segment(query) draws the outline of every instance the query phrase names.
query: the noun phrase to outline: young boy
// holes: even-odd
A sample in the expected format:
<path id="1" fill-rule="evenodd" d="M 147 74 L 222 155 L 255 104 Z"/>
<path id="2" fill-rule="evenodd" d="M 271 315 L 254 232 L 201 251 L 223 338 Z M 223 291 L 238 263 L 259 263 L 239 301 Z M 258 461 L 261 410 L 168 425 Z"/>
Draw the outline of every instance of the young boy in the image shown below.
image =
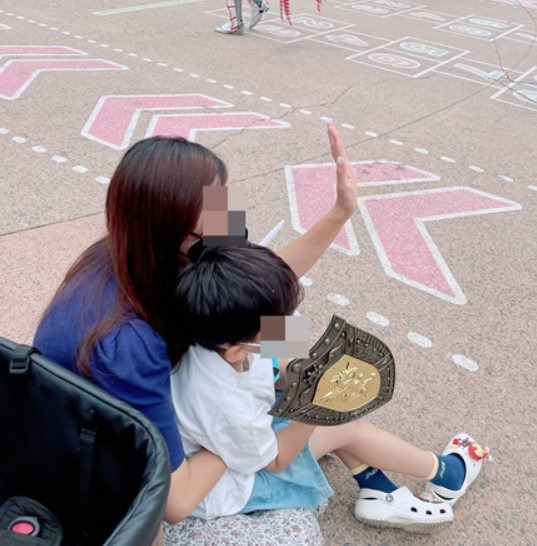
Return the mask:
<path id="1" fill-rule="evenodd" d="M 268 413 L 275 401 L 273 363 L 252 352 L 258 350 L 261 316 L 291 316 L 302 299 L 302 290 L 296 276 L 284 262 L 269 249 L 248 243 L 240 247 L 209 247 L 202 252 L 197 261 L 186 266 L 179 278 L 176 292 L 179 317 L 185 319 L 180 327 L 186 343 L 190 346 L 177 372 L 172 375 L 172 398 L 187 457 L 203 447 L 219 455 L 229 468 L 216 486 L 194 511 L 193 516 L 209 518 L 262 509 L 291 508 L 314 508 L 333 493 L 316 460 L 333 451 L 351 471 L 361 490 L 355 508 L 356 517 L 366 523 L 423 532 L 436 530 L 450 524 L 453 518 L 451 506 L 443 502 L 430 502 L 413 496 L 406 487 L 397 488 L 378 467 L 428 479 L 456 498 L 462 495 L 480 471 L 466 463 L 466 453 L 437 456 L 414 447 L 362 419 L 334 427 L 318 427 L 271 417 Z"/>

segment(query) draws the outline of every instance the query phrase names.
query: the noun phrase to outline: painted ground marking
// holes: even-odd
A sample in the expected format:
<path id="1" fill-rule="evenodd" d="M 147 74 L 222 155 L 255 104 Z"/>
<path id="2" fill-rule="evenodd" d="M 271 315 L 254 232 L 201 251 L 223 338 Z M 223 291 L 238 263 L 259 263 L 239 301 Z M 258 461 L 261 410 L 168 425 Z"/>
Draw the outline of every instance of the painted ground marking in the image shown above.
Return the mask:
<path id="1" fill-rule="evenodd" d="M 225 112 L 227 113 L 171 114 L 153 115 L 146 133 L 146 137 L 158 135 L 167 136 L 181 136 L 195 142 L 198 131 L 222 131 L 252 129 L 274 129 L 289 128 L 291 124 L 278 120 L 274 120 L 265 115 L 253 112 Z"/>
<path id="2" fill-rule="evenodd" d="M 82 136 L 118 150 L 123 150 L 127 148 L 142 112 L 147 111 L 178 110 L 206 108 L 223 108 L 232 107 L 232 103 L 201 94 L 179 94 L 171 95 L 165 94 L 163 95 L 120 95 L 102 96 L 99 100 L 81 132 Z"/>
<path id="3" fill-rule="evenodd" d="M 304 233 L 329 210 L 331 203 L 330 196 L 335 195 L 336 166 L 332 163 L 323 164 L 306 164 L 290 166 L 286 166 L 285 173 L 290 204 L 293 229 L 300 233 Z M 357 172 L 358 186 L 373 186 L 438 181 L 439 177 L 429 172 L 411 166 L 384 160 L 352 162 Z M 334 240 L 331 246 L 335 249 L 352 256 L 360 254 L 359 245 L 350 219 Z"/>
<path id="4" fill-rule="evenodd" d="M 85 59 L 81 60 L 75 59 L 17 59 L 10 60 L 0 67 L 0 98 L 8 100 L 17 100 L 22 94 L 41 72 L 52 71 L 94 71 L 127 70 L 126 66 L 100 59 Z"/>
<path id="5" fill-rule="evenodd" d="M 467 299 L 430 235 L 426 226 L 427 222 L 467 217 L 477 215 L 514 211 L 523 208 L 518 203 L 487 193 L 463 186 L 360 197 L 357 203 L 385 273 L 391 277 L 443 300 L 460 305 L 467 303 Z"/>
<path id="6" fill-rule="evenodd" d="M 348 306 L 350 302 L 348 298 L 347 298 L 343 295 L 335 293 L 330 293 L 327 295 L 327 299 L 332 302 L 336 304 L 345 307 L 343 306 Z"/>
<path id="7" fill-rule="evenodd" d="M 453 354 L 450 359 L 457 365 L 469 371 L 475 372 L 475 371 L 479 370 L 479 365 L 474 361 L 468 358 L 461 354 Z"/>
<path id="8" fill-rule="evenodd" d="M 413 343 L 423 348 L 432 348 L 433 344 L 432 340 L 431 340 L 427 337 L 422 335 L 415 332 L 410 332 L 407 334 L 407 338 Z"/>
<path id="9" fill-rule="evenodd" d="M 390 323 L 390 322 L 388 318 L 378 313 L 371 311 L 370 311 L 365 314 L 365 318 L 374 323 L 380 326 L 387 327 Z"/>
<path id="10" fill-rule="evenodd" d="M 201 0 L 167 0 L 167 1 L 145 4 L 138 5 L 134 6 L 111 9 L 93 12 L 94 15 L 101 16 L 106 16 L 139 11 L 151 9 L 155 9 L 174 6 L 183 4 L 187 4 L 197 2 Z"/>

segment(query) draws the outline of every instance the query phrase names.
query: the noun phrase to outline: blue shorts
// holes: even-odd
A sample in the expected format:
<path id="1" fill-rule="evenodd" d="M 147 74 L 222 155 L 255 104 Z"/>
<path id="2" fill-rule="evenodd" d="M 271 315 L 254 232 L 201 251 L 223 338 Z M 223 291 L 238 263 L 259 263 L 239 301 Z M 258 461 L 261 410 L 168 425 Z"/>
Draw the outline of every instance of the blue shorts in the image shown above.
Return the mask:
<path id="1" fill-rule="evenodd" d="M 250 498 L 240 513 L 246 513 L 258 510 L 293 508 L 314 508 L 334 494 L 322 470 L 307 444 L 298 455 L 284 471 L 277 473 L 261 470 L 256 473 L 253 490 Z M 291 421 L 275 417 L 271 428 L 276 432 L 288 426 Z"/>

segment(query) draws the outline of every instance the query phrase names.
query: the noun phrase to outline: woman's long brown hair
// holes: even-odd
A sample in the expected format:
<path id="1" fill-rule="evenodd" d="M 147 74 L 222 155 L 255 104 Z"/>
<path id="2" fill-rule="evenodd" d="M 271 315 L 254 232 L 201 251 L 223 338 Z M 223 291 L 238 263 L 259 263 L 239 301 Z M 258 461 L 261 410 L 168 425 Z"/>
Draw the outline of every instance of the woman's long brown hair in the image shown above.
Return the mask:
<path id="1" fill-rule="evenodd" d="M 82 316 L 86 306 L 105 297 L 105 288 L 111 277 L 115 278 L 118 288 L 117 300 L 88 332 L 78 347 L 75 363 L 86 377 L 90 376 L 90 355 L 96 344 L 132 313 L 145 321 L 165 339 L 172 363 L 182 349 L 176 331 L 177 320 L 173 319 L 173 304 L 176 279 L 181 263 L 179 249 L 186 236 L 194 230 L 201 212 L 204 186 L 216 183 L 225 184 L 227 180 L 227 171 L 223 162 L 214 154 L 204 147 L 181 138 L 153 137 L 138 142 L 127 151 L 114 173 L 109 186 L 106 202 L 106 211 L 108 235 L 85 250 L 68 272 L 54 297 L 53 302 L 65 291 L 90 282 L 93 286 L 82 304 Z"/>

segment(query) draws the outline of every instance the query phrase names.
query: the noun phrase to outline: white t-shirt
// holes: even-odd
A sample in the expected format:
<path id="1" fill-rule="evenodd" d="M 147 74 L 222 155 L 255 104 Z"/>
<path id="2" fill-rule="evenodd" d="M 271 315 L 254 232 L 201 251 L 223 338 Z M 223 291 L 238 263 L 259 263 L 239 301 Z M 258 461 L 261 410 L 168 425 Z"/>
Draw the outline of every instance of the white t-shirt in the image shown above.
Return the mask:
<path id="1" fill-rule="evenodd" d="M 227 470 L 217 484 L 192 513 L 195 517 L 210 518 L 238 513 L 246 504 L 252 492 L 255 472 L 263 468 L 277 456 L 278 450 L 277 439 L 271 427 L 272 418 L 268 413 L 275 401 L 273 365 L 270 359 L 262 359 L 256 355 L 249 370 L 239 373 L 217 353 L 198 346 L 190 347 L 182 361 L 178 371 L 171 376 L 171 393 L 179 429 L 184 445 L 185 454 L 188 458 L 203 447 L 220 456 L 227 466 Z"/>

